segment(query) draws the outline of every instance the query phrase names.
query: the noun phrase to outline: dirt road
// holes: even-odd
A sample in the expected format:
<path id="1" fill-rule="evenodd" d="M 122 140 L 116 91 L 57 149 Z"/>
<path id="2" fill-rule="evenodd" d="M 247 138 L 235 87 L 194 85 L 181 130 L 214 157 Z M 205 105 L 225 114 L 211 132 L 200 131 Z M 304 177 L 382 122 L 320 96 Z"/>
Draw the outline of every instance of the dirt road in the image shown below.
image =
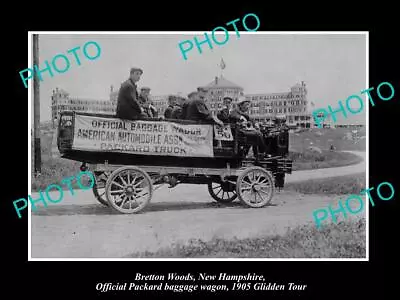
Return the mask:
<path id="1" fill-rule="evenodd" d="M 152 201 L 142 214 L 124 215 L 115 213 L 109 208 L 101 206 L 94 198 L 91 191 L 75 191 L 76 195 L 67 197 L 59 204 L 53 204 L 46 208 L 41 208 L 31 216 L 32 225 L 31 232 L 32 258 L 121 258 L 133 252 L 149 250 L 155 251 L 162 247 L 170 246 L 174 243 L 184 243 L 193 238 L 200 238 L 205 241 L 214 237 L 229 238 L 235 237 L 242 238 L 274 233 L 283 234 L 287 228 L 313 221 L 312 216 L 313 210 L 337 203 L 339 197 L 311 195 L 304 195 L 292 192 L 276 192 L 272 205 L 259 209 L 244 208 L 240 203 L 235 201 L 230 205 L 223 205 L 213 202 L 205 185 L 179 185 L 173 189 L 163 187 L 154 194 Z M 286 178 L 288 182 L 300 181 L 315 178 L 330 177 L 357 173 L 365 171 L 365 162 L 353 166 L 336 168 L 294 172 Z M 365 159 L 365 153 L 354 152 Z"/>

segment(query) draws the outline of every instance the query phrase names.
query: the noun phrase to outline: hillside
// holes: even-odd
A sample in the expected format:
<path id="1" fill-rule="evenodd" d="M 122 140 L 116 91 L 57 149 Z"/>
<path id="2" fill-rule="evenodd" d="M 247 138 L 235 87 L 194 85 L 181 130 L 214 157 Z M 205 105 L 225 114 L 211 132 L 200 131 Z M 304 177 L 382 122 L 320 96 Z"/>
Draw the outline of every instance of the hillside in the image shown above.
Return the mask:
<path id="1" fill-rule="evenodd" d="M 319 148 L 322 150 L 328 150 L 331 144 L 333 144 L 337 151 L 366 151 L 366 128 L 357 129 L 357 134 L 360 139 L 359 140 L 353 139 L 356 133 L 352 133 L 352 129 L 341 128 L 333 129 L 335 128 L 325 129 L 314 128 L 300 133 L 290 133 L 290 151 L 302 152 L 310 146 Z"/>

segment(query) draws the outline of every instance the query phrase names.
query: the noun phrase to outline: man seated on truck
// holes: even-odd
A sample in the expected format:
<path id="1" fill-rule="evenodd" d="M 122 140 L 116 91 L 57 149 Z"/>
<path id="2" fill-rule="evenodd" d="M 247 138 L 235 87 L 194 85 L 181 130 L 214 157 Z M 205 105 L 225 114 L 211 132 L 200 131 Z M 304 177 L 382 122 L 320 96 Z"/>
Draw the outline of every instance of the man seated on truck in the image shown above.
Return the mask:
<path id="1" fill-rule="evenodd" d="M 196 121 L 200 123 L 214 123 L 222 126 L 223 122 L 216 117 L 212 115 L 212 113 L 207 106 L 205 102 L 205 97 L 208 91 L 204 88 L 199 87 L 197 92 L 193 98 L 186 103 L 184 119 Z"/>
<path id="2" fill-rule="evenodd" d="M 186 99 L 182 97 L 176 97 L 175 105 L 174 106 L 171 113 L 171 118 L 174 119 L 182 119 L 183 111 L 183 107 L 186 102 Z"/>
<path id="3" fill-rule="evenodd" d="M 229 120 L 231 123 L 235 123 L 239 131 L 239 136 L 244 136 L 251 145 L 253 149 L 254 156 L 257 160 L 261 156 L 265 156 L 266 146 L 263 134 L 258 130 L 254 128 L 254 124 L 252 123 L 248 114 L 248 111 L 250 107 L 250 101 L 243 98 L 242 96 L 238 103 L 236 108 L 232 110 L 229 116 Z M 249 149 L 249 146 L 246 150 L 246 153 Z"/>
<path id="4" fill-rule="evenodd" d="M 219 111 L 217 115 L 218 119 L 225 123 L 228 123 L 229 121 L 229 115 L 232 110 L 232 103 L 233 99 L 229 97 L 224 97 L 223 99 L 223 103 L 224 107 Z"/>
<path id="5" fill-rule="evenodd" d="M 137 86 L 136 84 L 140 79 L 143 72 L 140 68 L 131 68 L 130 73 L 130 78 L 121 84 L 118 95 L 118 99 L 116 111 L 116 117 L 121 119 L 134 120 L 146 117 L 142 110 L 138 100 Z"/>
<path id="6" fill-rule="evenodd" d="M 146 87 L 142 87 L 140 91 L 139 99 L 139 103 L 142 109 L 142 110 L 147 117 L 152 118 L 157 118 L 158 113 L 157 112 L 156 108 L 153 106 L 149 97 L 150 92 L 150 88 Z"/>
<path id="7" fill-rule="evenodd" d="M 168 98 L 168 106 L 165 111 L 164 113 L 164 117 L 167 119 L 172 119 L 172 113 L 176 106 L 176 97 L 172 95 L 169 95 Z"/>

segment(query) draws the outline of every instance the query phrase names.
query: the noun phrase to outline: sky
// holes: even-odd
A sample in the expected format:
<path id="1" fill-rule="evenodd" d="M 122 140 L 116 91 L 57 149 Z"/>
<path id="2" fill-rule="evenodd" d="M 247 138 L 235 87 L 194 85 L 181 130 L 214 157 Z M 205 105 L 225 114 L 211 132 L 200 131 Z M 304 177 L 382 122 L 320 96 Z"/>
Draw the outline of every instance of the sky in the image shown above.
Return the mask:
<path id="1" fill-rule="evenodd" d="M 307 99 L 315 104 L 314 109 L 325 108 L 329 105 L 334 109 L 339 107 L 338 103 L 340 99 L 344 104 L 347 97 L 354 94 L 360 95 L 366 105 L 365 95 L 361 95 L 360 91 L 366 88 L 366 35 L 361 33 L 345 34 L 272 34 L 264 33 L 250 34 L 242 31 L 238 37 L 233 31 L 224 45 L 213 44 L 213 50 L 203 43 L 201 55 L 195 46 L 187 54 L 188 59 L 184 60 L 178 46 L 180 42 L 196 38 L 200 41 L 204 40 L 204 33 L 190 34 L 52 34 L 39 34 L 39 69 L 44 68 L 44 61 L 51 61 L 56 54 L 64 54 L 70 58 L 71 65 L 68 71 L 62 74 L 54 71 L 54 77 L 50 77 L 48 73 L 43 73 L 43 80 L 40 84 L 41 121 L 51 120 L 51 93 L 57 87 L 66 90 L 71 96 L 101 100 L 108 100 L 111 84 L 116 88 L 129 77 L 130 67 L 140 67 L 144 72 L 137 86 L 150 86 L 152 95 L 162 95 L 181 92 L 185 96 L 199 86 L 208 84 L 221 74 L 219 64 L 222 57 L 226 65 L 223 74 L 225 78 L 243 87 L 245 94 L 262 93 L 289 92 L 291 86 L 304 81 L 308 91 Z M 96 41 L 101 47 L 101 55 L 95 60 L 86 59 L 81 49 L 77 51 L 82 65 L 77 65 L 72 54 L 66 52 L 71 49 L 83 45 L 90 41 Z M 338 116 L 338 123 L 365 123 L 366 110 L 365 105 L 363 111 L 356 115 L 350 115 L 348 119 Z M 95 54 L 93 49 L 88 48 L 91 56 Z M 223 40 L 223 36 L 219 35 L 217 40 Z M 356 109 L 357 105 L 350 105 Z"/>

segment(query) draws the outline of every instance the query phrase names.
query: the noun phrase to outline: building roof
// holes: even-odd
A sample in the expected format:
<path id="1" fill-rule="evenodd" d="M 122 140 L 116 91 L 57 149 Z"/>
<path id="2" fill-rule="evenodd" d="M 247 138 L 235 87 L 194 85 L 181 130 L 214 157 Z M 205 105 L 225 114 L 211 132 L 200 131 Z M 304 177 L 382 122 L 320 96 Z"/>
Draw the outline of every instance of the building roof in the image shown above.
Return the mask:
<path id="1" fill-rule="evenodd" d="M 221 75 L 219 78 L 217 77 L 211 82 L 205 86 L 202 87 L 211 88 L 234 88 L 243 89 L 242 87 L 226 79 Z"/>

